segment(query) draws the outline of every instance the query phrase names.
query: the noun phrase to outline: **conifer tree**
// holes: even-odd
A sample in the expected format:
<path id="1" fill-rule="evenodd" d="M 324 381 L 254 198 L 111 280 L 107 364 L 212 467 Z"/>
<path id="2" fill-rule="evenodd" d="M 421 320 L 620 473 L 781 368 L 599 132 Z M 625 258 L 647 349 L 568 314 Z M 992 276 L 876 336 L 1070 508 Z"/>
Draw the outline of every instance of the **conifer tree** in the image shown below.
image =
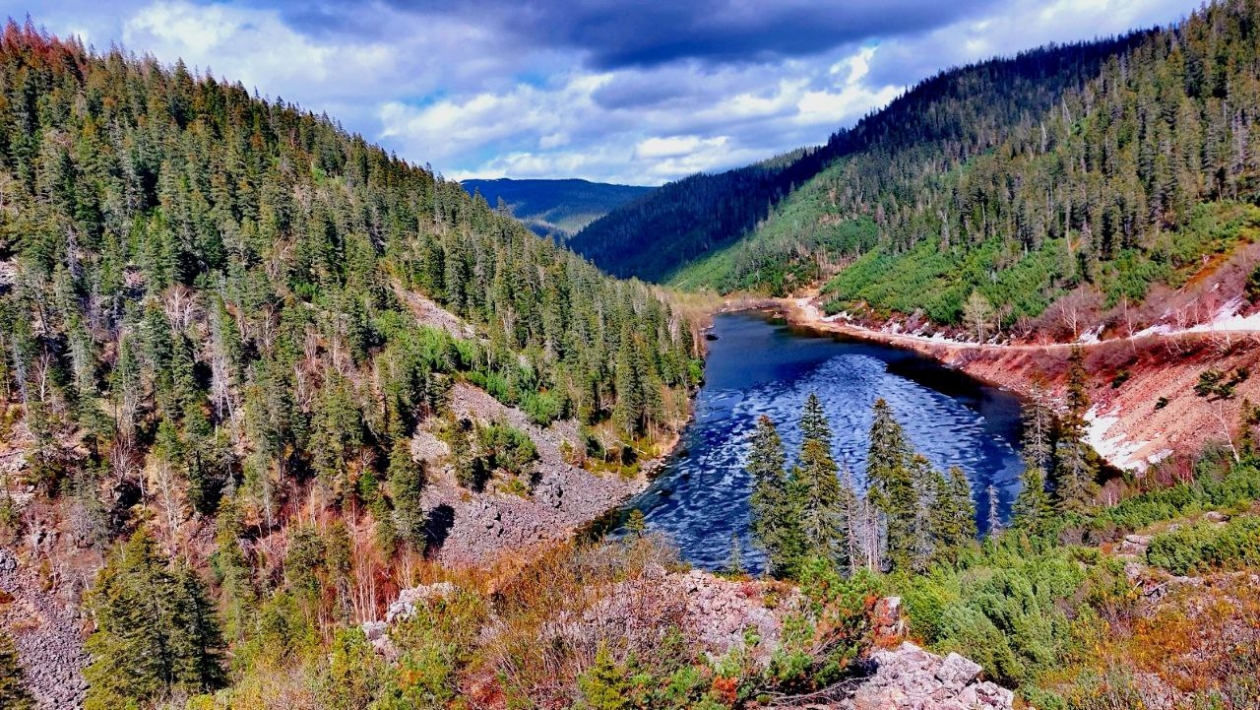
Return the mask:
<path id="1" fill-rule="evenodd" d="M 390 497 L 393 504 L 393 527 L 396 533 L 414 549 L 423 551 L 425 543 L 425 530 L 426 518 L 421 502 L 421 497 L 426 481 L 422 464 L 414 459 L 410 447 L 410 442 L 405 436 L 396 440 L 391 450 L 387 474 Z"/>
<path id="2" fill-rule="evenodd" d="M 977 534 L 975 505 L 973 500 L 971 486 L 963 470 L 956 465 L 949 469 L 948 478 L 938 472 L 935 476 L 935 486 L 937 493 L 930 515 L 932 529 L 937 545 L 936 556 L 948 559 L 953 559 L 957 550 L 974 540 Z"/>
<path id="3" fill-rule="evenodd" d="M 758 545 L 765 551 L 773 574 L 784 576 L 791 575 L 802 551 L 801 527 L 788 477 L 784 469 L 785 459 L 782 442 L 772 421 L 764 415 L 758 420 L 745 470 L 752 479 L 752 490 L 749 501 L 751 513 L 751 528 Z"/>
<path id="4" fill-rule="evenodd" d="M 101 570 L 89 601 L 98 627 L 86 644 L 93 661 L 84 672 L 90 686 L 85 707 L 89 710 L 102 710 L 126 707 L 129 701 L 147 701 L 175 689 L 199 693 L 219 686 L 226 680 L 221 665 L 223 640 L 202 583 L 191 570 L 171 570 L 146 532 L 140 530 L 111 554 L 108 564 Z"/>
<path id="5" fill-rule="evenodd" d="M 1054 483 L 1057 506 L 1061 511 L 1082 511 L 1091 504 L 1096 487 L 1095 479 L 1097 468 L 1094 453 L 1086 441 L 1086 415 L 1090 406 L 1083 355 L 1081 348 L 1074 348 L 1069 361 L 1067 392 L 1067 413 L 1061 423 L 1059 440 L 1056 449 L 1056 461 Z"/>
<path id="6" fill-rule="evenodd" d="M 808 396 L 803 409 L 800 426 L 803 441 L 814 440 L 820 442 L 829 453 L 831 448 L 833 435 L 826 417 L 826 413 L 820 400 L 816 393 L 811 392 Z"/>
<path id="7" fill-rule="evenodd" d="M 1044 534 L 1054 515 L 1053 504 L 1045 488 L 1045 479 L 1041 468 L 1029 461 L 1021 477 L 1021 490 L 1012 506 L 1012 525 L 1033 537 Z"/>
<path id="8" fill-rule="evenodd" d="M 896 569 L 910 569 L 916 558 L 916 542 L 915 531 L 918 514 L 918 492 L 910 469 L 912 453 L 901 426 L 895 419 L 891 408 L 885 400 L 880 399 L 875 402 L 867 461 L 867 476 L 871 501 L 882 516 L 888 563 Z"/>
<path id="9" fill-rule="evenodd" d="M 32 698 L 25 688 L 23 671 L 19 661 L 17 650 L 13 639 L 4 629 L 0 627 L 0 707 L 9 710 L 33 710 L 35 706 Z"/>
<path id="10" fill-rule="evenodd" d="M 822 441 L 807 438 L 802 445 L 799 465 L 793 468 L 792 491 L 795 502 L 794 509 L 799 517 L 799 523 L 806 554 L 838 562 L 848 545 L 844 538 L 844 522 L 841 516 L 840 501 L 840 488 L 837 476 L 838 470 L 834 460 Z"/>

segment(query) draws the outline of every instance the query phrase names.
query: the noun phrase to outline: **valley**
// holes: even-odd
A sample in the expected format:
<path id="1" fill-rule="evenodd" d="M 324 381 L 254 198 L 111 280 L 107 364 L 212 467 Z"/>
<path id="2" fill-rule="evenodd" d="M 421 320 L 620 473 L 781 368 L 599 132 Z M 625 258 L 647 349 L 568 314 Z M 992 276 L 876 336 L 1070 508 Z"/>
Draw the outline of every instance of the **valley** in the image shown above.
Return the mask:
<path id="1" fill-rule="evenodd" d="M 1215 0 L 1171 18 L 1158 2 L 1099 13 L 1086 2 L 1037 13 L 1020 4 L 738 4 L 396 3 L 302 7 L 280 0 L 95 7 L 0 0 L 13 17 L 0 34 L 0 710 L 1253 710 L 1260 701 L 1260 92 L 1260 3 Z"/>

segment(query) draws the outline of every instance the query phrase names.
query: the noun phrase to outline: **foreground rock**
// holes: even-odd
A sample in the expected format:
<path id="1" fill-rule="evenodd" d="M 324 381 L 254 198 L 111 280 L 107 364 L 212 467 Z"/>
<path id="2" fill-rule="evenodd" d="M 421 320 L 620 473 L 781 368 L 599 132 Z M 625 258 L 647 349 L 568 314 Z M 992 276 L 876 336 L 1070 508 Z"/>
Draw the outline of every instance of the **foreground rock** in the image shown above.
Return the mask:
<path id="1" fill-rule="evenodd" d="M 790 705 L 815 710 L 1012 710 L 1014 693 L 991 682 L 978 680 L 981 669 L 979 665 L 955 653 L 943 658 L 908 642 L 895 649 L 875 651 L 869 658 L 869 675 L 857 680 L 819 694 L 825 701 Z"/>

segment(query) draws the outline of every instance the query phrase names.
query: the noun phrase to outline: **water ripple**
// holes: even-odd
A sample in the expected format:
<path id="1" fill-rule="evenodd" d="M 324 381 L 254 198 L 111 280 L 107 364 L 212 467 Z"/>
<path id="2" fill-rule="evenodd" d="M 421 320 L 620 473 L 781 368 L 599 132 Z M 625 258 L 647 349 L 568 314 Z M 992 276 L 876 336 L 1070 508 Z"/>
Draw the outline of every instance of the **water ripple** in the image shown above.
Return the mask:
<path id="1" fill-rule="evenodd" d="M 1018 485 L 1020 462 L 1014 444 L 1020 435 L 1019 404 L 1014 396 L 969 380 L 907 352 L 885 347 L 797 333 L 755 315 L 739 314 L 718 317 L 706 371 L 706 384 L 696 400 L 696 419 L 684 437 L 683 448 L 646 491 L 628 504 L 644 512 L 649 528 L 672 537 L 689 563 L 708 569 L 722 569 L 730 557 L 733 535 L 740 536 L 745 565 L 757 572 L 764 561 L 747 536 L 749 479 L 743 468 L 755 422 L 763 413 L 777 424 L 791 461 L 801 441 L 797 418 L 810 392 L 819 394 L 834 431 L 834 455 L 850 467 L 859 486 L 863 482 L 873 401 L 886 398 L 914 446 L 938 468 L 962 467 L 972 484 L 981 525 L 987 518 L 986 488 L 993 483 L 1000 491 L 999 511 L 1005 517 Z"/>

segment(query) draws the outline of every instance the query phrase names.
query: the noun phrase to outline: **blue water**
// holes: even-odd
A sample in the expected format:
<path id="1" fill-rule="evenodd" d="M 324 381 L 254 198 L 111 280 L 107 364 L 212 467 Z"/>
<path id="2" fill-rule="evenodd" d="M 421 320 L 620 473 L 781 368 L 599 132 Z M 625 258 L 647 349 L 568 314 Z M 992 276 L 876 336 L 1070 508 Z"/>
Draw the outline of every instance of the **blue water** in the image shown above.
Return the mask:
<path id="1" fill-rule="evenodd" d="M 834 452 L 837 462 L 847 462 L 859 486 L 863 484 L 872 404 L 881 396 L 889 402 L 913 445 L 941 470 L 960 465 L 971 482 L 982 530 L 988 515 L 987 487 L 992 483 L 999 490 L 999 512 L 1005 518 L 1017 489 L 1021 464 L 1016 447 L 1021 434 L 1020 402 L 1013 394 L 983 384 L 911 352 L 774 324 L 764 314 L 744 313 L 716 317 L 706 367 L 706 381 L 695 402 L 695 418 L 676 453 L 650 486 L 623 509 L 623 514 L 636 507 L 644 513 L 649 529 L 671 537 L 686 561 L 703 569 L 724 569 L 731 555 L 733 535 L 739 534 L 745 568 L 759 572 L 764 561 L 748 535 L 750 479 L 742 469 L 757 418 L 764 413 L 777 424 L 791 463 L 800 444 L 798 416 L 810 391 L 821 397 L 834 432 Z"/>

